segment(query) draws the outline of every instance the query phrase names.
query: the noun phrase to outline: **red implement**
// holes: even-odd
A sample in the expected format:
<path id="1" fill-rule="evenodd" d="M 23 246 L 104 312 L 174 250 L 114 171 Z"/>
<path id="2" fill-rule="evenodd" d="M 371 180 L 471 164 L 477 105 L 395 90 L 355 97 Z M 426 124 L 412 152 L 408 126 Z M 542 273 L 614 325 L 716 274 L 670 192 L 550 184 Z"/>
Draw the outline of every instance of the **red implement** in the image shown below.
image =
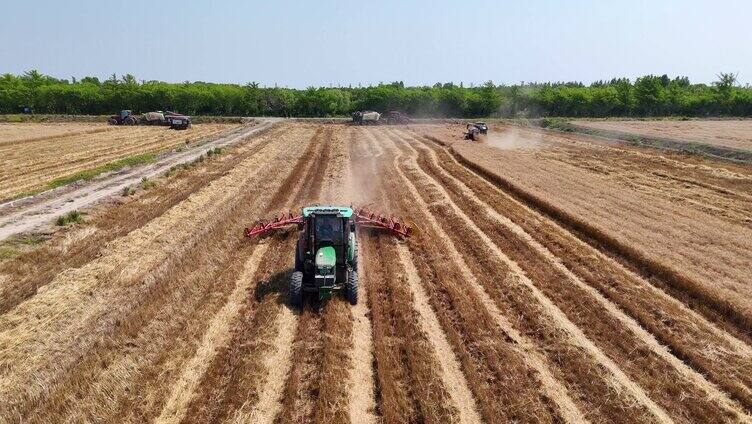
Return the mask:
<path id="1" fill-rule="evenodd" d="M 409 237 L 412 233 L 412 228 L 395 220 L 370 211 L 364 208 L 353 208 L 353 220 L 357 226 L 371 228 L 381 229 L 403 239 Z M 304 219 L 302 215 L 295 215 L 288 213 L 287 215 L 283 214 L 275 218 L 271 221 L 262 221 L 250 228 L 245 228 L 245 236 L 250 238 L 253 237 L 259 237 L 290 225 L 297 224 L 303 224 Z"/>
<path id="2" fill-rule="evenodd" d="M 287 215 L 282 214 L 270 222 L 260 222 L 253 226 L 255 227 L 245 229 L 245 236 L 251 238 L 249 237 L 261 236 L 289 225 L 298 224 L 303 224 L 303 219 L 302 215 L 292 215 L 292 213 L 288 213 Z"/>
<path id="3" fill-rule="evenodd" d="M 392 219 L 375 213 L 363 208 L 353 208 L 355 221 L 356 225 L 364 227 L 383 229 L 401 238 L 408 238 L 412 233 L 412 229 L 408 226 Z"/>

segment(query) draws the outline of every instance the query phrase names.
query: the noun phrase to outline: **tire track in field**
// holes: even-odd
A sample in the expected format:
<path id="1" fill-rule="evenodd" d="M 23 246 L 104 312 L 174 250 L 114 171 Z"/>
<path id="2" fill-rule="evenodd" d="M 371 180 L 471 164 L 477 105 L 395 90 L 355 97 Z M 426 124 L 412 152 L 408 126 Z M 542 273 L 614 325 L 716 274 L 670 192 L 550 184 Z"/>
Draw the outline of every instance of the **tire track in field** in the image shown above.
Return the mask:
<path id="1" fill-rule="evenodd" d="M 569 316 L 613 358 L 619 358 L 619 365 L 650 391 L 650 396 L 658 401 L 675 417 L 685 417 L 692 420 L 705 421 L 716 419 L 723 416 L 734 420 L 745 419 L 743 409 L 716 386 L 674 356 L 636 322 L 562 264 L 560 260 L 521 228 L 507 218 L 501 215 L 489 204 L 480 199 L 466 184 L 444 170 L 435 149 L 425 150 L 421 149 L 421 167 L 451 192 L 455 203 L 459 205 L 469 214 L 478 217 L 477 221 L 492 239 L 507 252 L 514 252 L 512 245 L 505 245 L 505 240 L 518 246 L 524 244 L 532 246 L 532 251 L 526 255 L 528 268 L 552 269 L 568 279 L 571 285 L 557 283 L 548 289 L 541 280 L 535 279 L 536 283 L 563 308 Z M 687 400 L 677 403 L 674 393 L 681 390 Z M 568 299 L 580 299 L 576 302 L 567 302 L 557 294 L 571 292 Z M 534 259 L 535 253 L 546 262 Z M 420 146 L 424 145 L 417 139 L 411 137 Z M 628 329 L 630 333 L 625 333 L 622 328 Z M 656 378 L 656 373 L 663 377 Z"/>
<path id="2" fill-rule="evenodd" d="M 347 386 L 350 392 L 348 409 L 349 420 L 354 423 L 375 424 L 378 419 L 376 415 L 376 389 L 375 385 L 372 325 L 370 318 L 371 314 L 369 303 L 369 277 L 365 271 L 364 267 L 359 267 L 359 303 L 351 308 L 352 320 L 352 347 L 349 353 L 349 362 L 351 366 Z M 348 136 L 347 156 L 345 166 L 347 177 L 343 185 L 342 190 L 353 204 L 367 204 L 370 200 L 370 192 L 360 181 L 356 181 L 354 167 L 366 166 L 355 148 L 360 133 L 350 128 Z M 363 244 L 361 233 L 357 232 L 357 242 L 359 246 Z"/>
<path id="3" fill-rule="evenodd" d="M 173 263 L 169 272 L 153 276 L 153 288 L 143 300 L 127 305 L 130 309 L 118 319 L 120 324 L 91 352 L 66 374 L 66 379 L 56 386 L 44 405 L 46 409 L 35 411 L 35 416 L 46 417 L 44 421 L 56 421 L 59 414 L 67 414 L 71 419 L 87 421 L 97 417 L 108 420 L 130 416 L 133 421 L 146 421 L 165 399 L 153 395 L 161 393 L 171 377 L 177 378 L 180 364 L 188 360 L 209 323 L 208 318 L 221 307 L 232 289 L 236 278 L 241 272 L 247 250 L 239 245 L 244 242 L 239 235 L 245 222 L 245 216 L 262 207 L 272 193 L 259 193 L 256 187 L 239 196 L 235 205 L 227 205 L 222 217 L 214 226 L 212 231 Z M 255 181 L 281 179 L 285 172 L 266 163 L 259 168 Z M 132 392 L 150 394 L 134 399 L 130 398 Z M 288 152 L 280 160 L 287 162 Z M 154 380 L 153 375 L 162 375 L 159 380 Z"/>
<path id="4" fill-rule="evenodd" d="M 365 279 L 371 316 L 375 364 L 377 372 L 377 410 L 386 422 L 439 422 L 456 421 L 458 412 L 452 401 L 437 372 L 441 368 L 430 341 L 418 324 L 419 316 L 412 306 L 413 302 L 402 272 L 393 266 L 400 262 L 391 236 L 360 228 L 359 233 L 361 244 L 360 264 Z M 358 150 L 353 152 L 354 185 L 360 190 L 362 201 L 377 201 L 380 210 L 389 210 L 385 184 L 375 178 L 380 172 L 380 161 L 383 151 L 372 137 L 368 141 L 358 137 L 355 144 Z"/>
<path id="5" fill-rule="evenodd" d="M 625 419 L 621 414 L 628 411 L 631 415 L 630 420 L 671 422 L 669 416 L 647 396 L 643 389 L 624 374 L 621 369 L 583 334 L 581 330 L 568 319 L 529 279 L 523 270 L 493 243 L 483 231 L 453 202 L 443 186 L 434 181 L 419 168 L 414 150 L 408 145 L 393 137 L 393 141 L 403 144 L 403 149 L 411 152 L 409 162 L 404 163 L 404 171 L 398 168 L 405 183 L 418 195 L 418 190 L 433 204 L 426 204 L 427 209 L 445 216 L 443 220 L 448 227 L 450 221 L 457 221 L 452 227 L 456 230 L 462 225 L 470 230 L 468 234 L 460 238 L 456 233 L 452 233 L 458 241 L 475 238 L 480 240 L 496 263 L 508 270 L 511 280 L 518 284 L 515 290 L 521 289 L 530 299 L 519 306 L 536 305 L 546 320 L 535 324 L 535 328 L 548 328 L 557 334 L 556 339 L 539 339 L 538 343 L 546 343 L 559 352 L 557 360 L 562 361 L 563 368 L 558 377 L 566 380 L 568 389 L 588 395 L 588 410 L 599 411 L 611 420 Z M 575 374 L 569 370 L 588 370 L 598 376 L 586 384 L 573 378 Z M 612 391 L 620 394 L 617 398 L 606 400 L 606 395 Z M 599 381 L 603 387 L 593 390 L 598 384 L 592 384 Z M 572 347 L 583 353 L 568 352 Z M 534 318 L 539 320 L 536 312 Z"/>
<path id="6" fill-rule="evenodd" d="M 318 349 L 322 331 L 320 315 L 300 315 L 285 305 L 278 306 L 277 319 L 274 326 L 279 329 L 272 343 L 274 347 L 273 353 L 264 362 L 266 374 L 259 391 L 259 401 L 254 405 L 250 403 L 235 414 L 235 421 L 244 421 L 264 423 L 270 423 L 286 412 L 285 408 L 296 401 L 285 394 L 302 386 L 301 392 L 309 388 L 300 382 L 298 376 L 290 372 L 292 368 L 308 359 L 301 360 L 299 350 Z M 296 195 L 288 205 L 302 206 L 303 202 L 319 198 L 324 181 L 324 177 L 327 166 L 331 141 L 331 130 L 319 127 L 316 138 L 320 141 L 321 147 L 316 153 L 306 158 L 310 164 L 303 178 L 299 181 Z M 303 333 L 304 341 L 300 340 L 302 327 L 309 328 L 313 335 L 312 340 L 304 339 L 307 335 Z M 315 364 L 305 363 L 314 372 L 319 371 Z M 281 296 L 277 302 L 287 303 L 287 296 Z M 289 283 L 290 273 L 288 273 L 283 283 Z M 292 246 L 284 252 L 295 252 Z"/>
<path id="7" fill-rule="evenodd" d="M 418 323 L 419 316 L 413 307 L 409 289 L 403 273 L 393 265 L 399 261 L 391 236 L 376 234 L 363 238 L 362 252 L 366 275 L 370 276 L 369 291 L 372 315 L 375 354 L 380 393 L 378 410 L 385 422 L 423 422 L 434 423 L 457 422 L 458 412 L 439 374 L 441 367 L 430 342 Z"/>
<path id="8" fill-rule="evenodd" d="M 302 315 L 296 343 L 292 369 L 285 388 L 284 405 L 277 422 L 310 422 L 329 423 L 348 422 L 348 402 L 349 398 L 348 379 L 350 372 L 350 353 L 353 348 L 353 317 L 350 311 L 350 306 L 339 297 L 334 297 L 325 304 L 322 312 L 311 312 L 307 309 Z M 335 133 L 334 129 L 339 127 L 325 127 L 324 136 L 331 145 L 324 153 L 319 161 L 326 166 L 317 178 L 328 182 L 307 199 L 309 203 L 317 200 L 327 204 L 348 204 L 344 191 L 348 165 L 348 156 L 344 138 L 339 131 Z"/>
<path id="9" fill-rule="evenodd" d="M 218 347 L 207 369 L 201 377 L 188 403 L 182 405 L 177 414 L 163 416 L 166 422 L 221 422 L 239 418 L 245 410 L 263 401 L 263 393 L 259 394 L 259 388 L 266 377 L 276 375 L 284 382 L 284 374 L 269 372 L 267 365 L 274 367 L 285 357 L 276 354 L 278 349 L 288 352 L 297 321 L 294 316 L 289 320 L 280 320 L 279 314 L 292 314 L 291 310 L 281 307 L 283 293 L 290 276 L 288 269 L 291 265 L 290 258 L 283 255 L 275 255 L 274 252 L 288 250 L 293 246 L 294 237 L 288 232 L 273 235 L 262 242 L 268 244 L 267 252 L 253 278 L 255 288 L 242 306 L 236 320 L 229 323 L 229 342 Z M 280 321 L 288 326 L 279 326 Z"/>
<path id="10" fill-rule="evenodd" d="M 362 267 L 359 271 L 359 303 L 352 308 L 353 322 L 353 338 L 349 361 L 352 366 L 348 380 L 348 385 L 350 394 L 348 409 L 350 422 L 356 423 L 375 424 L 378 420 L 376 413 L 376 390 L 373 364 L 374 360 L 372 327 L 370 318 L 371 314 L 369 304 L 369 293 L 370 289 L 368 283 L 370 279 Z M 358 243 L 362 246 L 362 238 L 358 236 Z"/>
<path id="11" fill-rule="evenodd" d="M 273 389 L 271 398 L 282 396 L 279 414 L 274 418 L 274 422 L 312 422 L 317 399 L 322 387 L 324 348 L 324 320 L 322 315 L 332 315 L 332 305 L 327 304 L 322 311 L 312 311 L 313 305 L 307 305 L 300 316 L 296 334 L 292 346 L 292 354 L 283 391 L 279 394 Z M 319 137 L 323 140 L 321 152 L 309 158 L 311 165 L 311 175 L 302 182 L 302 186 L 295 199 L 295 203 L 301 206 L 322 200 L 322 193 L 327 177 L 327 169 L 332 151 L 333 131 L 331 127 L 319 127 Z M 289 255 L 293 255 L 294 250 L 290 250 Z M 267 420 L 262 416 L 262 422 Z"/>
<path id="12" fill-rule="evenodd" d="M 454 405 L 458 407 L 459 422 L 468 424 L 481 422 L 475 401 L 464 375 L 461 370 L 460 365 L 435 314 L 429 304 L 428 297 L 420 283 L 420 276 L 413 262 L 408 248 L 398 244 L 397 248 L 401 264 L 406 273 L 406 277 L 414 302 L 414 306 L 420 317 L 419 322 L 422 330 L 433 344 L 441 369 L 441 375 L 443 383 L 449 393 Z"/>
<path id="13" fill-rule="evenodd" d="M 721 330 L 696 312 L 689 309 L 679 300 L 673 298 L 651 284 L 652 280 L 644 279 L 609 257 L 608 248 L 605 253 L 590 245 L 588 240 L 582 241 L 577 238 L 583 236 L 567 226 L 560 227 L 543 219 L 530 219 L 539 215 L 517 200 L 494 201 L 494 207 L 501 211 L 547 248 L 584 281 L 622 309 L 642 326 L 670 349 L 672 354 L 721 388 L 744 405 L 748 413 L 751 409 L 750 389 L 752 370 L 752 350 L 744 342 Z M 483 193 L 485 199 L 494 199 L 494 190 L 504 194 L 505 199 L 517 199 L 517 195 L 509 195 L 503 185 L 499 187 L 496 181 L 488 182 L 484 176 L 471 171 L 447 153 L 444 162 L 457 175 L 469 174 L 491 187 L 491 192 L 487 187 L 474 185 L 475 192 Z M 556 218 L 543 214 L 561 225 Z M 588 257 L 589 261 L 582 261 L 581 257 Z M 473 180 L 465 178 L 466 183 Z"/>
<path id="14" fill-rule="evenodd" d="M 251 138 L 229 151 L 227 158 L 207 166 L 206 172 L 192 173 L 170 181 L 164 186 L 159 186 L 134 203 L 114 205 L 93 218 L 87 225 L 95 228 L 108 229 L 97 231 L 93 235 L 77 241 L 67 246 L 63 255 L 56 244 L 38 249 L 13 260 L 0 265 L 0 274 L 8 275 L 8 281 L 0 289 L 0 315 L 6 312 L 21 302 L 32 296 L 64 269 L 79 267 L 92 260 L 103 250 L 107 243 L 140 228 L 172 207 L 188 198 L 195 191 L 224 175 L 245 159 L 261 153 L 275 138 L 264 135 Z M 143 205 L 148 200 L 148 207 Z"/>
<path id="15" fill-rule="evenodd" d="M 482 416 L 487 422 L 508 421 L 554 421 L 583 422 L 584 418 L 561 385 L 552 377 L 543 363 L 524 340 L 508 323 L 469 272 L 451 241 L 441 231 L 433 216 L 428 214 L 425 221 L 430 224 L 428 229 L 420 229 L 410 240 L 409 245 L 414 257 L 419 258 L 416 264 L 435 312 L 463 367 Z M 423 214 L 414 208 L 420 197 L 416 192 L 407 190 L 400 184 L 397 169 L 398 157 L 393 157 L 394 163 L 380 172 L 382 181 L 389 181 L 391 199 L 399 205 L 402 213 L 409 213 L 417 221 Z M 389 140 L 369 134 L 373 146 Z M 435 236 L 432 231 L 428 240 L 423 237 L 429 230 L 439 231 Z M 531 369 L 539 375 L 531 379 Z M 396 149 L 392 142 L 390 152 Z M 380 350 L 377 344 L 376 351 L 378 357 Z M 450 261 L 445 260 L 448 252 Z M 468 284 L 472 290 L 468 292 Z"/>
<path id="16" fill-rule="evenodd" d="M 243 302 L 252 288 L 253 278 L 268 251 L 269 243 L 257 245 L 247 261 L 235 287 L 228 300 L 219 312 L 212 317 L 210 324 L 201 341 L 195 354 L 184 367 L 182 373 L 171 389 L 170 394 L 156 422 L 162 423 L 179 422 L 184 417 L 187 407 L 193 399 L 196 389 L 218 349 L 228 344 L 230 335 L 227 326 L 236 320 Z"/>
<path id="17" fill-rule="evenodd" d="M 256 300 L 246 304 L 239 322 L 234 323 L 232 339 L 228 346 L 216 356 L 200 384 L 194 402 L 188 405 L 184 422 L 203 422 L 230 419 L 240 421 L 251 419 L 256 422 L 269 422 L 279 408 L 279 396 L 290 362 L 292 336 L 296 331 L 298 319 L 286 306 L 286 289 L 290 274 L 291 255 L 284 253 L 293 251 L 295 235 L 288 231 L 274 236 L 273 239 L 281 238 L 280 244 L 269 248 L 275 259 L 266 261 L 261 275 L 253 279 L 270 278 L 269 283 L 257 285 Z M 288 208 L 320 189 L 321 167 L 311 161 L 311 157 L 320 157 L 328 145 L 319 127 L 309 149 L 300 158 L 298 163 L 271 201 L 267 213 L 279 208 Z"/>
<path id="18" fill-rule="evenodd" d="M 349 423 L 349 402 L 351 391 L 348 379 L 352 365 L 350 361 L 354 347 L 354 317 L 351 311 L 352 306 L 342 298 L 337 298 L 327 303 L 323 319 L 323 353 L 321 367 L 321 379 L 312 421 L 319 423 Z M 334 127 L 331 133 L 332 147 L 326 171 L 327 183 L 323 189 L 321 199 L 324 204 L 347 205 L 352 203 L 347 185 L 351 181 L 348 142 L 352 138 L 350 129 L 342 129 Z"/>

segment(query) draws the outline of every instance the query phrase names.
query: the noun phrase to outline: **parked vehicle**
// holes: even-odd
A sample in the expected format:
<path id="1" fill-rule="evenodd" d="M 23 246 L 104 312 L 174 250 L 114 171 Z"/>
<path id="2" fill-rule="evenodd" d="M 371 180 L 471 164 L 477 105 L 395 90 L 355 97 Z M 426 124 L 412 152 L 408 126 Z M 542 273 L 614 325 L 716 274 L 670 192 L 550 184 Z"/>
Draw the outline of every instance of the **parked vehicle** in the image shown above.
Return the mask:
<path id="1" fill-rule="evenodd" d="M 167 111 L 165 114 L 165 118 L 169 124 L 171 129 L 178 130 L 183 130 L 188 129 L 191 125 L 191 116 L 183 115 L 178 113 Z"/>
<path id="2" fill-rule="evenodd" d="M 358 111 L 353 113 L 353 123 L 357 125 L 377 125 L 382 114 L 372 111 Z"/>
<path id="3" fill-rule="evenodd" d="M 174 112 L 169 111 L 165 112 L 160 111 L 148 112 L 140 116 L 133 114 L 131 110 L 123 110 L 117 115 L 112 115 L 107 122 L 111 125 L 153 125 L 168 126 L 172 129 L 181 130 L 188 129 L 191 125 L 191 117 Z"/>

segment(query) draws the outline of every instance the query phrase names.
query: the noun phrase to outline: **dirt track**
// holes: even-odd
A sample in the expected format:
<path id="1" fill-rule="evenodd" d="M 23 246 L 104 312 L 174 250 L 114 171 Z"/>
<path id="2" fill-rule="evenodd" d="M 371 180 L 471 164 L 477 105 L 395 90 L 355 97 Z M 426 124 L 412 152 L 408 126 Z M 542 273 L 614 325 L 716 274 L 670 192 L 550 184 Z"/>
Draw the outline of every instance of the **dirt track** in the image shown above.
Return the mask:
<path id="1" fill-rule="evenodd" d="M 651 274 L 641 262 L 544 205 L 558 205 L 573 218 L 585 219 L 628 247 L 644 248 L 611 229 L 608 214 L 559 204 L 542 174 L 577 176 L 576 154 L 591 167 L 624 173 L 619 162 L 599 147 L 545 144 L 510 151 L 459 144 L 443 129 L 391 127 L 365 128 L 292 122 L 238 144 L 227 153 L 172 177 L 155 189 L 93 215 L 87 223 L 0 267 L 0 422 L 104 421 L 109 422 L 434 422 L 750 422 L 752 404 L 752 349 L 743 307 L 706 301 L 681 282 L 711 279 L 692 267 L 678 267 L 680 253 L 665 256 L 662 262 L 681 271 L 680 275 Z M 257 218 L 315 203 L 361 204 L 414 221 L 420 228 L 406 243 L 369 230 L 359 231 L 361 290 L 357 308 L 336 297 L 320 310 L 293 311 L 285 304 L 294 251 L 294 230 L 256 241 L 244 240 L 241 229 Z M 727 186 L 727 170 L 647 156 L 635 149 L 622 155 L 665 165 L 658 172 L 695 181 L 700 188 L 678 200 L 716 206 L 728 213 L 719 217 L 742 228 L 752 192 L 747 184 Z M 627 159 L 628 172 L 640 182 L 630 194 L 649 190 L 656 199 L 676 189 Z M 542 159 L 541 174 L 531 174 L 529 186 L 519 183 L 509 157 Z M 735 261 L 746 260 L 739 250 L 725 249 L 711 272 L 743 276 Z M 630 223 L 638 211 L 631 208 L 618 215 Z M 681 241 L 682 231 L 672 227 L 670 236 Z M 701 187 L 725 187 L 724 192 Z"/>
<path id="2" fill-rule="evenodd" d="M 214 138 L 211 134 L 218 134 L 221 129 L 202 130 L 198 133 L 210 137 L 202 143 L 187 146 L 180 150 L 161 154 L 153 164 L 131 167 L 115 172 L 106 173 L 91 180 L 64 186 L 25 198 L 0 203 L 0 241 L 15 234 L 43 229 L 45 225 L 49 225 L 59 216 L 78 209 L 90 207 L 94 204 L 122 193 L 123 188 L 137 186 L 142 180 L 157 177 L 167 172 L 174 167 L 194 161 L 213 148 L 222 148 L 233 144 L 246 137 L 266 130 L 278 120 L 268 119 L 256 125 L 241 127 L 235 127 Z M 87 167 L 100 160 L 89 157 L 83 163 Z M 182 136 L 185 140 L 198 136 L 194 134 L 188 137 Z M 92 153 L 80 152 L 85 158 Z"/>
<path id="3" fill-rule="evenodd" d="M 577 125 L 596 129 L 616 131 L 644 136 L 677 140 L 723 147 L 747 151 L 752 151 L 752 120 L 699 120 L 677 121 L 670 120 L 658 121 L 629 121 L 621 120 L 607 121 L 592 120 L 590 121 L 572 121 Z"/>
<path id="4" fill-rule="evenodd" d="M 122 159 L 137 155 L 159 153 L 200 141 L 209 141 L 224 133 L 226 134 L 238 129 L 239 125 L 207 124 L 195 125 L 187 131 L 170 131 L 163 127 L 110 127 L 92 123 L 88 128 L 82 124 L 19 124 L 23 126 L 31 125 L 33 129 L 32 133 L 35 137 L 13 137 L 12 133 L 0 140 L 0 200 L 6 200 L 28 192 L 44 189 L 45 185 L 56 179 L 73 175 L 80 171 L 92 169 Z M 62 132 L 59 126 L 70 126 L 69 130 Z"/>

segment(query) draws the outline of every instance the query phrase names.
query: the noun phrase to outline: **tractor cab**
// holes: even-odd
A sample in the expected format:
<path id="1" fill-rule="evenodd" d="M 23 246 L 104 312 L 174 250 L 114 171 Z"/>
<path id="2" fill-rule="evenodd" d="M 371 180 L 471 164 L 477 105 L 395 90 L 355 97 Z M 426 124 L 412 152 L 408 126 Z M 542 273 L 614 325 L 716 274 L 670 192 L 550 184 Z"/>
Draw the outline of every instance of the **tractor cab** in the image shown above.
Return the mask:
<path id="1" fill-rule="evenodd" d="M 331 297 L 334 292 L 345 292 L 347 298 L 354 305 L 357 301 L 357 251 L 355 233 L 355 224 L 351 221 L 353 210 L 347 207 L 327 206 L 303 207 L 302 221 L 299 225 L 300 233 L 296 248 L 295 269 L 291 283 L 291 301 L 296 306 L 302 305 L 304 294 L 318 294 L 319 300 L 325 300 Z"/>

